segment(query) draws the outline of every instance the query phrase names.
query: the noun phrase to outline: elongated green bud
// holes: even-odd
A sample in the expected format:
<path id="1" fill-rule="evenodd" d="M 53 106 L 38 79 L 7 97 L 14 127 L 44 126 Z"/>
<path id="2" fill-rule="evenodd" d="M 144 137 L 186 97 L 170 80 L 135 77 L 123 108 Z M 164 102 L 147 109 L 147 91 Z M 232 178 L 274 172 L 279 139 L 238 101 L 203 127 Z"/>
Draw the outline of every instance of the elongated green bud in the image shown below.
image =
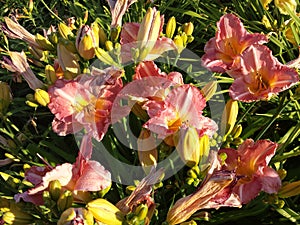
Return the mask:
<path id="1" fill-rule="evenodd" d="M 59 199 L 61 192 L 61 185 L 59 181 L 57 180 L 53 181 L 51 181 L 49 185 L 49 192 L 52 200 L 57 201 Z"/>
<path id="2" fill-rule="evenodd" d="M 141 221 L 145 219 L 148 213 L 148 206 L 145 204 L 141 204 L 136 208 L 135 213 L 136 216 L 137 214 L 138 219 Z"/>
<path id="3" fill-rule="evenodd" d="M 59 210 L 60 211 L 62 212 L 68 208 L 70 208 L 72 206 L 73 200 L 73 195 L 71 191 L 67 190 L 62 194 L 61 194 L 57 202 L 57 206 Z"/>

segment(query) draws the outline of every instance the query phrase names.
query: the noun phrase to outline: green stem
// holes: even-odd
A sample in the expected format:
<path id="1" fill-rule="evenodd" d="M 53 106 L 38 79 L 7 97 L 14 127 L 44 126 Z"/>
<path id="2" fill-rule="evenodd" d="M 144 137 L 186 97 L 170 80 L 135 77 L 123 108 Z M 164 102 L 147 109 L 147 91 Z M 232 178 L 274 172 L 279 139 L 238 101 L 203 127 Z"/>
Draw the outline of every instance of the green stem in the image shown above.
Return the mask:
<path id="1" fill-rule="evenodd" d="M 245 117 L 255 105 L 256 103 L 257 102 L 253 102 L 248 108 L 245 112 L 241 117 L 242 118 L 238 118 L 240 119 L 235 123 L 238 124 L 245 118 Z"/>
<path id="2" fill-rule="evenodd" d="M 54 13 L 48 6 L 44 1 L 45 0 L 40 0 L 49 12 L 57 19 L 62 22 L 64 21 Z"/>
<path id="3" fill-rule="evenodd" d="M 259 140 L 265 133 L 276 120 L 283 110 L 289 103 L 289 101 L 284 102 L 286 98 L 286 93 L 282 98 L 280 102 L 279 107 L 277 111 L 274 116 L 270 119 L 264 129 L 260 131 L 260 132 L 255 139 L 255 140 Z"/>

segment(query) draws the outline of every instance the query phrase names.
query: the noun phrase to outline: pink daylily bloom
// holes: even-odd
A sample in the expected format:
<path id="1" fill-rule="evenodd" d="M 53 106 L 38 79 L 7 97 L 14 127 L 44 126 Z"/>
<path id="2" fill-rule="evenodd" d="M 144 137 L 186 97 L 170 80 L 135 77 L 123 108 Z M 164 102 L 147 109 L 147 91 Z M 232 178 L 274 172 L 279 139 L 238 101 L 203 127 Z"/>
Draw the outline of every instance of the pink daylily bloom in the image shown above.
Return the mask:
<path id="1" fill-rule="evenodd" d="M 136 67 L 134 76 L 133 77 L 134 80 L 140 80 L 145 77 L 151 77 L 155 76 L 156 77 L 160 77 L 168 79 L 174 82 L 175 83 L 182 85 L 184 84 L 182 74 L 178 72 L 171 72 L 168 74 L 164 73 L 166 72 L 161 72 L 160 68 L 152 61 L 143 61 Z"/>
<path id="2" fill-rule="evenodd" d="M 239 146 L 238 151 L 230 148 L 220 150 L 219 153 L 227 153 L 227 159 L 225 160 L 225 164 L 222 169 L 224 170 L 235 171 L 237 176 L 240 177 L 233 189 L 233 192 L 237 194 L 241 198 L 242 203 L 246 204 L 258 195 L 260 191 L 263 191 L 271 194 L 277 192 L 281 186 L 281 181 L 279 176 L 275 170 L 268 166 L 271 159 L 274 155 L 278 145 L 276 143 L 266 140 L 260 140 L 255 142 L 251 139 L 246 139 L 244 143 Z"/>
<path id="3" fill-rule="evenodd" d="M 157 13 L 158 12 L 154 7 L 149 14 L 149 19 L 146 14 L 142 24 L 136 23 L 128 23 L 124 24 L 121 33 L 121 38 L 120 42 L 122 46 L 122 59 L 123 63 L 133 60 L 132 49 L 139 49 L 140 54 L 139 59 L 140 61 L 147 60 L 153 60 L 157 58 L 166 51 L 172 50 L 176 50 L 177 48 L 172 39 L 164 37 L 160 37 L 164 20 L 163 16 L 161 16 L 159 21 Z"/>
<path id="4" fill-rule="evenodd" d="M 295 84 L 299 81 L 299 76 L 297 72 L 293 69 L 287 66 L 280 63 L 272 54 L 271 50 L 265 46 L 261 45 L 253 45 L 243 52 L 240 58 L 240 66 L 238 70 L 228 71 L 228 74 L 235 78 L 234 82 L 230 88 L 229 92 L 232 99 L 247 102 L 255 101 L 260 100 L 267 100 L 274 95 L 289 88 Z"/>
<path id="5" fill-rule="evenodd" d="M 202 57 L 202 65 L 207 68 L 214 72 L 224 73 L 228 70 L 231 70 L 239 59 L 240 55 L 250 46 L 254 44 L 262 44 L 267 42 L 266 36 L 261 34 L 256 33 L 252 34 L 248 33 L 241 22 L 239 18 L 232 14 L 226 14 L 222 16 L 217 24 L 218 29 L 215 36 L 208 41 L 204 48 L 205 53 Z"/>
<path id="6" fill-rule="evenodd" d="M 97 140 L 101 140 L 106 132 L 110 124 L 110 114 L 113 101 L 117 94 L 122 89 L 122 81 L 120 77 L 124 71 L 112 68 L 107 68 L 106 70 L 102 71 L 93 72 L 94 75 L 81 75 L 72 80 L 68 80 L 60 79 L 56 81 L 54 85 L 49 88 L 48 91 L 50 98 L 50 102 L 48 106 L 50 110 L 55 116 L 52 125 L 54 131 L 60 135 L 64 135 L 77 132 L 83 128 Z"/>
<path id="7" fill-rule="evenodd" d="M 83 138 L 78 156 L 74 164 L 66 163 L 59 165 L 54 168 L 49 166 L 43 167 L 32 166 L 26 173 L 24 178 L 36 186 L 23 193 L 17 194 L 13 198 L 18 202 L 22 199 L 27 202 L 31 202 L 37 205 L 41 205 L 44 203 L 42 195 L 44 190 L 48 190 L 48 187 L 51 181 L 59 180 L 63 190 L 69 190 L 73 192 L 74 196 L 77 201 L 85 201 L 84 196 L 79 194 L 78 191 L 86 192 L 87 191 L 99 191 L 111 186 L 111 174 L 97 161 L 90 160 L 92 153 L 92 145 L 90 136 L 84 136 Z"/>
<path id="8" fill-rule="evenodd" d="M 205 134 L 211 137 L 217 129 L 217 125 L 214 121 L 209 118 L 203 116 L 202 111 L 206 105 L 205 97 L 201 94 L 200 90 L 195 87 L 188 84 L 184 84 L 171 90 L 163 102 L 158 102 L 154 100 L 151 100 L 144 104 L 147 109 L 150 118 L 144 126 L 146 128 L 157 134 L 158 134 L 158 138 L 164 138 L 178 131 L 179 128 L 183 126 L 191 126 L 195 127 L 199 134 L 200 137 Z"/>
<path id="9" fill-rule="evenodd" d="M 123 16 L 130 6 L 131 5 L 137 1 L 138 0 L 107 0 L 108 3 L 110 8 L 112 20 L 111 24 L 111 28 L 115 28 L 123 26 L 122 25 L 122 18 Z"/>
<path id="10" fill-rule="evenodd" d="M 33 72 L 30 67 L 27 61 L 27 58 L 24 52 L 17 52 L 9 51 L 9 53 L 10 59 L 6 57 L 4 57 L 4 61 L 0 61 L 1 65 L 3 66 L 10 71 L 21 75 L 25 80 L 28 84 L 31 89 L 35 90 L 44 86 L 43 82 L 38 79 Z"/>

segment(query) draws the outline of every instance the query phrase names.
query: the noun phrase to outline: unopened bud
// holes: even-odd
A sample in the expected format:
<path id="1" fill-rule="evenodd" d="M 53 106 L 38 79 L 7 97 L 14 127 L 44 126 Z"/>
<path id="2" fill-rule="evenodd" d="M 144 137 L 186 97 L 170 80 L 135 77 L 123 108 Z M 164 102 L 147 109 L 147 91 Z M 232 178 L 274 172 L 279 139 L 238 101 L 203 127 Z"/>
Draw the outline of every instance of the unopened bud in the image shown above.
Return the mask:
<path id="1" fill-rule="evenodd" d="M 282 186 L 278 193 L 278 196 L 282 198 L 288 198 L 294 196 L 296 196 L 300 194 L 300 179 L 299 181 L 291 182 L 293 183 L 288 183 Z"/>
<path id="2" fill-rule="evenodd" d="M 60 180 L 54 180 L 56 181 L 51 181 L 49 185 L 49 192 L 52 200 L 57 201 L 59 199 L 61 192 L 61 185 L 59 181 Z"/>
<path id="3" fill-rule="evenodd" d="M 211 81 L 208 83 L 201 89 L 206 100 L 207 101 L 209 101 L 216 92 L 217 90 L 217 81 Z"/>
<path id="4" fill-rule="evenodd" d="M 138 139 L 137 142 L 138 150 L 138 154 L 139 160 L 145 172 L 148 174 L 153 166 L 157 164 L 158 153 L 155 144 L 155 140 L 150 131 L 145 129 L 142 129 Z"/>
<path id="5" fill-rule="evenodd" d="M 122 27 L 119 26 L 111 28 L 110 36 L 110 40 L 113 42 L 116 42 L 119 36 L 121 29 L 121 28 Z"/>
<path id="6" fill-rule="evenodd" d="M 222 115 L 221 124 L 221 133 L 225 135 L 224 137 L 225 137 L 229 134 L 230 134 L 236 122 L 236 121 L 238 114 L 238 108 L 239 110 L 238 102 L 234 100 L 230 99 L 226 104 Z"/>
<path id="7" fill-rule="evenodd" d="M 10 88 L 8 84 L 4 82 L 0 81 L 0 115 L 2 115 L 6 114 L 8 107 L 12 100 L 12 96 Z"/>
<path id="8" fill-rule="evenodd" d="M 181 158 L 186 164 L 187 166 L 192 167 L 196 165 L 198 165 L 200 157 L 200 149 L 199 136 L 197 131 L 196 128 L 192 127 L 186 127 L 188 128 L 180 129 L 174 136 L 174 142 L 176 146 L 176 148 Z"/>
<path id="9" fill-rule="evenodd" d="M 61 24 L 60 22 L 58 26 L 59 34 L 65 39 L 69 39 L 69 37 L 73 37 L 75 35 L 72 33 L 72 29 L 68 26 L 65 24 L 61 22 Z"/>
<path id="10" fill-rule="evenodd" d="M 99 43 L 103 48 L 105 44 L 105 43 L 107 40 L 107 36 L 105 32 L 102 27 L 99 27 L 98 36 L 99 34 Z"/>
<path id="11" fill-rule="evenodd" d="M 49 84 L 54 84 L 57 79 L 56 73 L 54 67 L 50 65 L 46 65 L 45 68 L 45 72 L 46 78 Z"/>
<path id="12" fill-rule="evenodd" d="M 35 91 L 34 98 L 39 104 L 46 107 L 50 101 L 50 98 L 48 92 L 47 92 L 44 90 L 40 89 L 36 89 Z"/>
<path id="13" fill-rule="evenodd" d="M 192 22 L 187 23 L 183 24 L 182 30 L 187 34 L 185 35 L 189 35 L 188 36 L 192 35 L 192 34 L 194 30 L 194 26 Z"/>
<path id="14" fill-rule="evenodd" d="M 166 27 L 166 37 L 171 38 L 173 38 L 174 32 L 175 34 L 176 26 L 176 20 L 174 16 L 172 16 L 168 21 Z"/>
<path id="15" fill-rule="evenodd" d="M 35 39 L 35 40 L 42 49 L 52 51 L 55 49 L 53 44 L 46 38 L 43 36 L 39 34 L 36 34 Z"/>
<path id="16" fill-rule="evenodd" d="M 135 213 L 135 214 L 138 218 L 141 221 L 145 219 L 148 213 L 148 206 L 145 204 L 140 204 L 136 209 L 134 213 Z"/>
<path id="17" fill-rule="evenodd" d="M 124 216 L 120 210 L 114 205 L 105 199 L 103 199 L 99 198 L 88 203 L 87 205 L 87 209 L 92 213 L 94 218 L 98 221 L 102 223 L 107 224 L 122 225 L 122 221 L 124 220 Z"/>
<path id="18" fill-rule="evenodd" d="M 114 47 L 112 41 L 106 41 L 105 43 L 105 47 L 108 52 L 109 50 L 109 52 L 114 50 Z"/>
<path id="19" fill-rule="evenodd" d="M 59 210 L 60 211 L 62 212 L 68 208 L 70 208 L 72 206 L 73 200 L 73 196 L 71 191 L 67 190 L 65 192 L 61 194 L 57 202 L 57 206 Z"/>
<path id="20" fill-rule="evenodd" d="M 185 47 L 184 46 L 183 40 L 181 36 L 180 35 L 176 35 L 173 40 L 177 48 L 177 49 L 178 54 L 180 54 Z"/>
<path id="21" fill-rule="evenodd" d="M 82 25 L 77 34 L 76 41 L 76 47 L 81 57 L 88 60 L 94 57 L 95 55 L 95 48 L 98 47 L 98 42 L 97 44 L 98 38 L 95 38 L 95 36 L 93 30 L 87 25 Z"/>

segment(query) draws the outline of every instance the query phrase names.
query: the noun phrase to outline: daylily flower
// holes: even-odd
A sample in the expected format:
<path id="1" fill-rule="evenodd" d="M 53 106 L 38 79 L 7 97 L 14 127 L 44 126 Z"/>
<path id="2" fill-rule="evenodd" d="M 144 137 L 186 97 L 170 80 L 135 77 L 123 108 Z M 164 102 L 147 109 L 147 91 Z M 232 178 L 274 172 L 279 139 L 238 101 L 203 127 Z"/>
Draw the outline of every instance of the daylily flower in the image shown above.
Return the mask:
<path id="1" fill-rule="evenodd" d="M 149 100 L 155 100 L 157 103 L 164 100 L 173 86 L 183 85 L 183 80 L 182 75 L 178 72 L 171 72 L 167 74 L 161 71 L 153 61 L 143 61 L 136 67 L 134 76 L 133 77 L 133 81 L 127 84 L 118 95 L 115 102 L 127 101 L 127 104 L 121 105 L 117 104 L 114 106 L 112 115 L 115 122 L 129 114 L 131 110 L 134 110 L 134 105 L 137 106 L 136 104 L 137 102 L 140 112 L 145 110 L 148 108 L 143 108 L 145 103 Z"/>
<path id="2" fill-rule="evenodd" d="M 146 60 L 152 60 L 159 57 L 163 52 L 171 50 L 176 50 L 176 47 L 172 39 L 164 37 L 160 37 L 160 33 L 161 33 L 164 22 L 163 16 L 161 17 L 159 12 L 154 8 L 149 8 L 141 24 L 135 23 L 126 23 L 123 27 L 121 33 L 121 38 L 120 42 L 122 46 L 122 59 L 123 63 L 127 62 L 133 59 L 141 61 Z M 137 49 L 138 53 L 136 57 L 132 55 L 132 49 Z"/>
<path id="3" fill-rule="evenodd" d="M 252 34 L 248 33 L 241 22 L 239 18 L 232 14 L 226 14 L 222 16 L 217 24 L 218 29 L 216 33 L 215 37 L 211 38 L 206 44 L 204 48 L 205 53 L 202 57 L 202 65 L 207 68 L 214 72 L 224 73 L 225 72 L 232 69 L 236 63 L 239 59 L 240 55 L 250 46 L 254 44 L 262 44 L 267 42 L 266 36 L 258 33 Z"/>
<path id="4" fill-rule="evenodd" d="M 122 81 L 120 77 L 123 73 L 123 71 L 111 67 L 104 70 L 93 70 L 91 75 L 83 74 L 72 80 L 58 79 L 48 90 L 50 98 L 50 102 L 48 106 L 50 110 L 55 116 L 52 125 L 54 131 L 60 135 L 64 135 L 77 132 L 83 128 L 97 140 L 101 140 L 106 132 L 110 123 L 110 113 L 113 101 L 117 93 L 122 89 Z"/>
<path id="5" fill-rule="evenodd" d="M 11 19 L 7 17 L 4 17 L 5 23 L 2 23 L 1 26 L 1 30 L 10 38 L 14 39 L 18 39 L 22 40 L 26 42 L 30 45 L 34 47 L 40 48 L 40 46 L 35 40 L 35 36 L 29 32 L 16 21 L 18 20 L 14 17 Z"/>
<path id="6" fill-rule="evenodd" d="M 122 18 L 123 16 L 130 6 L 131 5 L 137 1 L 138 0 L 107 0 L 108 3 L 110 8 L 112 18 L 111 27 L 112 28 L 122 27 Z"/>
<path id="7" fill-rule="evenodd" d="M 33 72 L 30 67 L 27 61 L 27 58 L 24 52 L 13 52 L 9 51 L 10 60 L 9 58 L 4 56 L 2 61 L 0 61 L 1 64 L 7 69 L 12 72 L 19 74 L 25 79 L 29 86 L 32 90 L 35 90 L 44 86 L 43 82 L 38 79 Z"/>
<path id="8" fill-rule="evenodd" d="M 229 148 L 219 150 L 219 154 L 222 153 L 226 153 L 227 157 L 225 164 L 222 169 L 226 171 L 235 171 L 237 176 L 239 178 L 236 184 L 233 188 L 233 192 L 237 194 L 241 200 L 243 204 L 247 203 L 258 195 L 261 190 L 270 194 L 275 193 L 279 190 L 281 186 L 281 182 L 280 178 L 278 174 L 275 170 L 268 166 L 271 159 L 274 155 L 278 145 L 276 143 L 266 140 L 260 140 L 255 142 L 251 139 L 246 139 L 244 143 L 239 146 L 238 150 L 236 150 Z"/>
<path id="9" fill-rule="evenodd" d="M 146 123 L 144 127 L 157 134 L 158 134 L 158 138 L 164 138 L 177 132 L 181 127 L 190 126 L 195 127 L 200 137 L 205 134 L 210 137 L 214 134 L 217 129 L 217 125 L 214 121 L 209 118 L 202 115 L 202 111 L 206 105 L 206 101 L 200 90 L 195 87 L 188 84 L 184 84 L 171 90 L 163 102 L 158 102 L 154 100 L 150 100 L 145 104 L 145 108 L 147 108 L 147 111 L 150 118 Z"/>
<path id="10" fill-rule="evenodd" d="M 227 72 L 236 79 L 230 88 L 230 95 L 232 99 L 247 102 L 255 101 L 260 100 L 267 100 L 274 95 L 289 88 L 300 80 L 297 72 L 293 69 L 287 66 L 280 63 L 272 54 L 271 50 L 265 46 L 261 45 L 253 45 L 243 52 L 240 58 L 240 70 Z"/>
<path id="11" fill-rule="evenodd" d="M 111 184 L 111 174 L 97 161 L 90 160 L 92 153 L 92 146 L 91 137 L 87 135 L 83 137 L 79 153 L 74 164 L 66 163 L 57 166 L 53 168 L 49 165 L 45 167 L 32 166 L 25 174 L 25 179 L 36 186 L 23 193 L 17 194 L 13 198 L 18 202 L 22 199 L 27 202 L 31 202 L 37 205 L 41 205 L 44 203 L 42 193 L 43 195 L 43 191 L 48 190 L 49 182 L 58 180 L 62 186 L 62 190 L 69 190 L 73 192 L 75 200 L 83 202 L 86 200 L 79 192 L 98 191 L 108 188 Z"/>

